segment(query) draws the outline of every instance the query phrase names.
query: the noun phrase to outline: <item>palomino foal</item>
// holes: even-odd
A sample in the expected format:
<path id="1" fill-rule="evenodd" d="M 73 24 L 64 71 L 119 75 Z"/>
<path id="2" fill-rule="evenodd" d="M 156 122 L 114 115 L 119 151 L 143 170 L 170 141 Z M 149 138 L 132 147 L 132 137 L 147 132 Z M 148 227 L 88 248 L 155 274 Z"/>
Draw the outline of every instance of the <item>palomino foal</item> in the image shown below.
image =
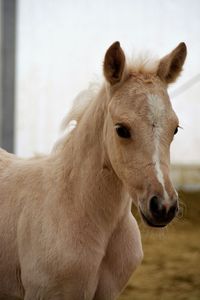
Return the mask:
<path id="1" fill-rule="evenodd" d="M 150 226 L 159 227 L 167 225 L 174 217 L 178 209 L 178 199 L 169 177 L 169 148 L 174 135 L 178 129 L 178 120 L 172 108 L 167 92 L 168 84 L 174 82 L 180 73 L 186 56 L 186 47 L 183 42 L 169 54 L 149 68 L 144 63 L 137 66 L 127 64 L 119 42 L 115 42 L 106 52 L 104 63 L 104 73 L 106 82 L 90 101 L 80 108 L 74 107 L 69 115 L 69 120 L 77 120 L 77 127 L 59 142 L 50 155 L 29 159 L 21 159 L 0 149 L 0 287 L 0 299 L 6 299 L 45 300 L 113 300 L 117 298 L 133 272 L 140 263 L 143 255 L 139 230 L 135 219 L 131 213 L 132 200 L 138 208 L 144 221 Z"/>

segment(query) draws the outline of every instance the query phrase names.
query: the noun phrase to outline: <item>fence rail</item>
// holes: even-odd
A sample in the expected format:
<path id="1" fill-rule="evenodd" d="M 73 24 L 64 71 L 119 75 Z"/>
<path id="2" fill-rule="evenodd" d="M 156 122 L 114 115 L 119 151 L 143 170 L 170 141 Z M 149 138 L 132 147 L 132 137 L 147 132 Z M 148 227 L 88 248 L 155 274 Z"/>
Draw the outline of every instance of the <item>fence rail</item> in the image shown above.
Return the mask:
<path id="1" fill-rule="evenodd" d="M 171 177 L 176 187 L 176 188 L 186 190 L 200 190 L 200 165 L 172 165 L 171 170 Z"/>

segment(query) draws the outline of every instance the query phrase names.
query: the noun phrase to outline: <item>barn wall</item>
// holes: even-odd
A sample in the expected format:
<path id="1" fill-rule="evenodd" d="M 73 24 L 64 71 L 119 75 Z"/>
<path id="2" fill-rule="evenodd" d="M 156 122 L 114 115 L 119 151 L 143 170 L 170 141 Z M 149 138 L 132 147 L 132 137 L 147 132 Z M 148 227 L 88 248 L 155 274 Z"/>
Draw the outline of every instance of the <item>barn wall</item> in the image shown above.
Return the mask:
<path id="1" fill-rule="evenodd" d="M 200 136 L 197 129 L 199 125 L 200 103 L 199 99 L 200 89 L 199 81 L 183 92 L 177 95 L 173 92 L 187 81 L 199 74 L 200 67 L 199 63 L 200 43 L 200 2 L 196 0 L 188 1 L 184 0 L 166 1 L 153 0 L 149 1 L 141 0 L 111 1 L 103 0 L 99 1 L 63 0 L 56 1 L 52 0 L 37 1 L 33 0 L 19 0 L 18 8 L 17 65 L 16 141 L 15 148 L 18 155 L 29 156 L 36 152 L 49 152 L 58 136 L 60 122 L 69 109 L 73 99 L 79 91 L 87 87 L 89 82 L 94 81 L 102 75 L 102 61 L 106 49 L 114 40 L 119 40 L 127 53 L 133 55 L 140 50 L 147 49 L 160 56 L 165 55 L 181 41 L 185 41 L 188 47 L 188 56 L 183 75 L 177 83 L 169 89 L 173 96 L 172 101 L 174 107 L 180 118 L 180 124 L 183 128 L 176 137 L 172 149 L 172 162 L 177 163 L 200 163 Z"/>

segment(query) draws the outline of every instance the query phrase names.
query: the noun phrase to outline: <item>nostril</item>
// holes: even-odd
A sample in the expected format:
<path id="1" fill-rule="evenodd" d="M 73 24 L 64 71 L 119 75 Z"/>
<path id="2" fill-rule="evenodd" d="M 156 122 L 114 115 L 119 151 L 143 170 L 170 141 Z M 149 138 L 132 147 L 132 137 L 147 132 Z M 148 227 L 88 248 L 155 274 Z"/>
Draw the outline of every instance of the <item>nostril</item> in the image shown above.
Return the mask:
<path id="1" fill-rule="evenodd" d="M 177 200 L 170 208 L 168 212 L 168 213 L 169 218 L 171 215 L 172 217 L 175 216 L 178 212 L 178 205 Z"/>
<path id="2" fill-rule="evenodd" d="M 163 220 L 169 221 L 173 219 L 177 213 L 178 207 L 178 203 L 179 202 L 175 201 L 170 204 L 171 203 L 165 203 L 164 199 L 160 198 L 156 197 L 158 196 L 153 196 L 150 200 L 149 207 L 153 218 L 158 221 L 158 220 L 162 221 L 160 220 L 165 221 Z"/>
<path id="3" fill-rule="evenodd" d="M 151 213 L 151 218 L 155 224 L 160 224 L 165 225 L 167 224 L 176 216 L 179 209 L 178 201 L 173 199 L 173 200 L 168 199 L 168 202 L 167 200 L 157 196 L 153 196 L 149 201 L 149 210 Z"/>
<path id="4" fill-rule="evenodd" d="M 159 200 L 157 196 L 153 196 L 150 200 L 150 210 L 153 214 L 157 214 L 160 213 L 160 207 Z"/>

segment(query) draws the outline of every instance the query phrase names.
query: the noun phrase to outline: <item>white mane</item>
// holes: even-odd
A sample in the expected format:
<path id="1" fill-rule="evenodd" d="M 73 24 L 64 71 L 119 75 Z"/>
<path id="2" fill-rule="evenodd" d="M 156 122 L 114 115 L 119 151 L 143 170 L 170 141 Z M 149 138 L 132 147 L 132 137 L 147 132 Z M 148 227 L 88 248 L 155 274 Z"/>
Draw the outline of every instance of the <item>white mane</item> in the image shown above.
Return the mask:
<path id="1" fill-rule="evenodd" d="M 155 55 L 153 55 L 147 51 L 143 51 L 143 52 L 135 56 L 131 56 L 133 57 L 130 59 L 128 59 L 128 68 L 130 71 L 130 73 L 134 73 L 149 74 L 157 73 L 156 72 L 158 68 L 159 60 L 157 56 Z"/>
<path id="2" fill-rule="evenodd" d="M 61 129 L 62 131 L 66 129 L 70 124 L 72 121 L 76 123 L 78 123 L 80 120 L 85 110 L 91 101 L 95 99 L 101 87 L 101 83 L 99 82 L 92 82 L 94 83 L 90 83 L 88 89 L 86 89 L 80 92 L 76 97 L 73 102 L 73 105 L 71 109 L 63 121 L 61 125 Z"/>

